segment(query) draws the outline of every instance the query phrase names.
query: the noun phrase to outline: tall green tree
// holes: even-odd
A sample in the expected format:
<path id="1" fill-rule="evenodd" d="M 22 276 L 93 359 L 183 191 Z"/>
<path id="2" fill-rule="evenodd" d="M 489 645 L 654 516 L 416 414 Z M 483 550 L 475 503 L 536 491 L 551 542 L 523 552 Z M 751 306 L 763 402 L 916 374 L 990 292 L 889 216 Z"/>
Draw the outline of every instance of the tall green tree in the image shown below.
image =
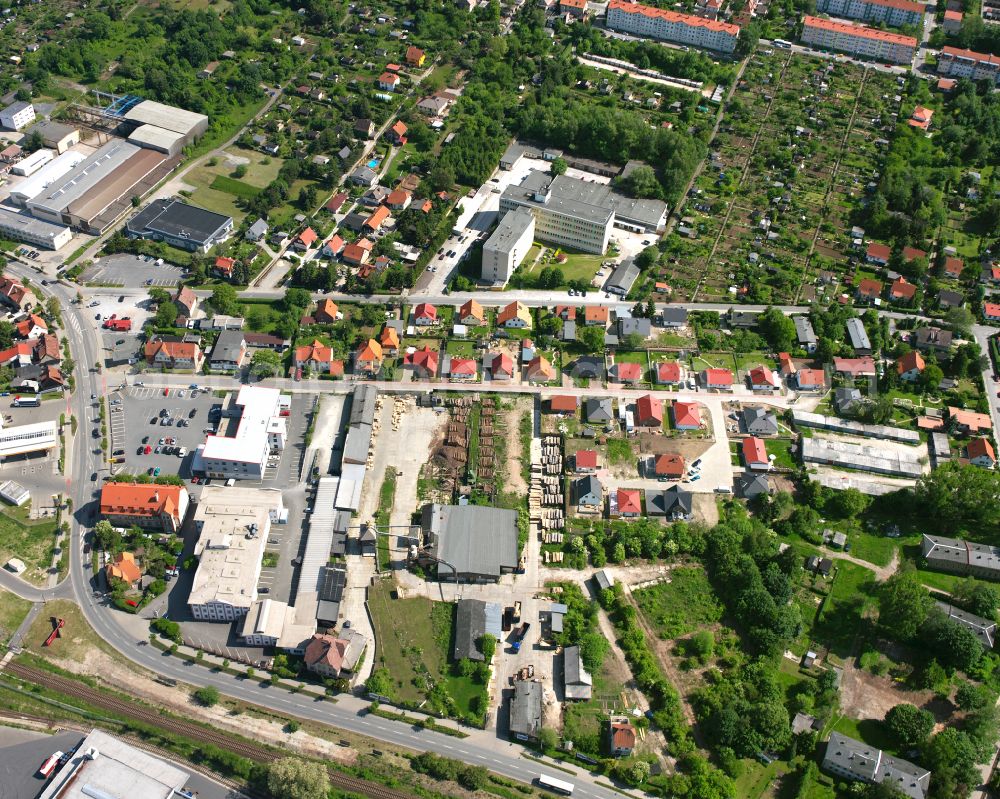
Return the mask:
<path id="1" fill-rule="evenodd" d="M 894 574 L 880 587 L 878 596 L 879 606 L 879 624 L 882 629 L 899 640 L 908 641 L 914 638 L 926 619 L 932 605 L 932 600 L 926 588 L 922 585 L 916 572 L 912 570 L 904 570 Z"/>

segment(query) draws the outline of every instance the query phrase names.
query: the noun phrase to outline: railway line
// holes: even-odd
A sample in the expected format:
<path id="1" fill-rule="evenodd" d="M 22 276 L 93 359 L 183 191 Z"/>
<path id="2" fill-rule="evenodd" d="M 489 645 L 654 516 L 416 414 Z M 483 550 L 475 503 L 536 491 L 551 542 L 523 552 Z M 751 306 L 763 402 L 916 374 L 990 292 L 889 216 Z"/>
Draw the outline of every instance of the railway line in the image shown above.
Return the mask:
<path id="1" fill-rule="evenodd" d="M 284 753 L 256 744 L 246 742 L 195 723 L 163 716 L 158 710 L 112 696 L 90 686 L 72 679 L 12 662 L 3 670 L 11 676 L 24 681 L 48 687 L 65 695 L 82 700 L 94 706 L 201 743 L 205 743 L 260 763 L 268 763 L 283 757 Z M 411 799 L 411 795 L 328 768 L 330 783 L 338 789 L 368 796 L 372 799 Z"/>

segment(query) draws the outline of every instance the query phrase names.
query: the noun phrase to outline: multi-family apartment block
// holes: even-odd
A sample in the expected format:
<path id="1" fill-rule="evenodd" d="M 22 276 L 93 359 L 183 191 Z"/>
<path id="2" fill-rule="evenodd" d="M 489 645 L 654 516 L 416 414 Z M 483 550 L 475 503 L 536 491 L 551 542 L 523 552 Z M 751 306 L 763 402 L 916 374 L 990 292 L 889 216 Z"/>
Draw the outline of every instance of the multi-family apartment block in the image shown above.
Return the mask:
<path id="1" fill-rule="evenodd" d="M 728 53 L 734 52 L 741 27 L 733 24 L 622 0 L 610 0 L 607 8 L 606 25 L 610 29 L 635 35 L 681 43 Z"/>
<path id="2" fill-rule="evenodd" d="M 915 56 L 918 43 L 915 38 L 851 23 L 826 19 L 805 15 L 803 22 L 802 42 L 863 57 L 900 64 L 910 64 Z"/>

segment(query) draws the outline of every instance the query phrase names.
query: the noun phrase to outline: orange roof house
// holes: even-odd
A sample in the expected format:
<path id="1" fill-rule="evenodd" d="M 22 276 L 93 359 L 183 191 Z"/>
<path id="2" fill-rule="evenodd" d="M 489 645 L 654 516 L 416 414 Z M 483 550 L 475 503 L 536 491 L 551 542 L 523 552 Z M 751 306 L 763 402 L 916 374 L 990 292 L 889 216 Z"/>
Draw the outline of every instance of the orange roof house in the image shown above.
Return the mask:
<path id="1" fill-rule="evenodd" d="M 109 581 L 113 579 L 121 580 L 131 585 L 135 583 L 141 578 L 142 574 L 141 570 L 135 561 L 134 555 L 130 552 L 121 552 L 114 559 L 106 565 L 106 574 Z"/>
<path id="2" fill-rule="evenodd" d="M 575 413 L 578 407 L 578 403 L 577 398 L 571 395 L 556 395 L 548 398 L 548 408 L 551 413 Z"/>
<path id="3" fill-rule="evenodd" d="M 714 367 L 703 370 L 702 374 L 703 382 L 706 388 L 712 389 L 729 390 L 733 385 L 733 374 L 731 370 L 723 368 Z"/>
<path id="4" fill-rule="evenodd" d="M 500 326 L 510 328 L 531 329 L 531 316 L 529 311 L 525 305 L 518 301 L 515 301 L 502 308 L 497 317 L 497 325 Z"/>
<path id="5" fill-rule="evenodd" d="M 960 258 L 950 256 L 945 258 L 943 269 L 944 276 L 950 278 L 956 278 L 960 277 L 964 269 L 964 261 Z"/>
<path id="6" fill-rule="evenodd" d="M 412 199 L 410 192 L 403 189 L 393 189 L 387 196 L 385 201 L 387 206 L 393 210 L 401 211 L 406 209 L 409 206 Z"/>
<path id="7" fill-rule="evenodd" d="M 318 234 L 310 227 L 306 227 L 296 238 L 293 245 L 300 249 L 307 249 L 313 245 L 318 239 Z"/>
<path id="8" fill-rule="evenodd" d="M 407 140 L 406 136 L 408 129 L 405 123 L 398 119 L 387 132 L 387 136 L 396 146 L 402 146 L 406 144 Z"/>
<path id="9" fill-rule="evenodd" d="M 449 378 L 454 381 L 464 381 L 475 380 L 477 376 L 477 364 L 475 360 L 470 358 L 453 357 L 450 362 Z"/>
<path id="10" fill-rule="evenodd" d="M 682 372 L 680 363 L 676 361 L 665 361 L 657 364 L 656 375 L 656 382 L 660 384 L 676 384 L 680 382 L 682 378 Z"/>
<path id="11" fill-rule="evenodd" d="M 398 352 L 399 344 L 399 339 L 398 334 L 395 328 L 390 326 L 383 327 L 380 337 L 380 343 L 384 351 L 391 354 Z"/>
<path id="12" fill-rule="evenodd" d="M 514 362 L 512 357 L 506 352 L 492 353 L 490 364 L 490 369 L 491 375 L 494 380 L 507 380 L 512 378 L 514 373 Z"/>
<path id="13" fill-rule="evenodd" d="M 100 515 L 114 526 L 121 527 L 137 526 L 148 529 L 176 532 L 182 525 L 189 506 L 189 494 L 183 486 L 128 483 L 105 483 L 101 489 L 100 506 Z"/>
<path id="14" fill-rule="evenodd" d="M 435 324 L 438 319 L 438 312 L 436 306 L 429 303 L 420 303 L 414 307 L 413 316 L 415 324 L 419 326 L 427 326 Z"/>
<path id="15" fill-rule="evenodd" d="M 425 51 L 412 45 L 407 48 L 405 59 L 408 65 L 412 67 L 419 67 L 424 64 L 426 57 Z"/>
<path id="16" fill-rule="evenodd" d="M 370 256 L 372 248 L 372 244 L 366 238 L 361 240 L 347 244 L 344 248 L 342 255 L 343 260 L 347 263 L 360 266 L 366 263 Z"/>
<path id="17" fill-rule="evenodd" d="M 875 242 L 870 242 L 866 252 L 866 257 L 869 262 L 877 263 L 883 265 L 887 264 L 891 256 L 891 248 L 887 245 L 882 244 Z"/>
<path id="18" fill-rule="evenodd" d="M 334 358 L 333 349 L 323 344 L 318 340 L 314 340 L 311 344 L 296 348 L 293 354 L 296 368 L 307 369 L 321 373 L 331 373 L 339 370 L 333 365 L 341 363 Z"/>
<path id="19" fill-rule="evenodd" d="M 933 109 L 930 109 L 917 105 L 907 123 L 912 127 L 927 131 L 929 127 L 934 113 Z"/>
<path id="20" fill-rule="evenodd" d="M 907 282 L 904 277 L 899 277 L 890 285 L 889 296 L 890 300 L 899 301 L 911 301 L 915 295 L 916 290 L 916 286 Z"/>
<path id="21" fill-rule="evenodd" d="M 485 322 L 485 314 L 482 305 L 473 299 L 468 299 L 461 307 L 459 311 L 459 319 L 460 323 L 472 327 L 482 326 Z"/>
<path id="22" fill-rule="evenodd" d="M 948 407 L 948 412 L 949 418 L 956 431 L 968 434 L 989 431 L 992 427 L 990 415 L 966 410 L 955 407 Z"/>
<path id="23" fill-rule="evenodd" d="M 374 233 L 378 232 L 386 221 L 390 216 L 390 211 L 385 205 L 381 205 L 372 212 L 372 214 L 363 222 L 363 227 Z"/>
<path id="24" fill-rule="evenodd" d="M 221 256 L 216 258 L 213 269 L 216 273 L 227 278 L 231 277 L 236 264 L 236 260 L 230 257 L 223 257 Z"/>
<path id="25" fill-rule="evenodd" d="M 872 279 L 864 279 L 860 281 L 857 290 L 857 298 L 863 300 L 874 300 L 880 297 L 884 285 L 880 281 Z"/>
<path id="26" fill-rule="evenodd" d="M 925 367 L 925 362 L 919 352 L 915 351 L 910 351 L 898 359 L 897 364 L 897 372 L 901 379 L 909 381 L 915 381 L 922 373 Z"/>
<path id="27" fill-rule="evenodd" d="M 606 306 L 598 305 L 586 306 L 584 310 L 584 322 L 586 326 L 599 325 L 607 325 L 609 321 L 610 309 Z"/>
<path id="28" fill-rule="evenodd" d="M 331 324 L 337 321 L 338 307 L 336 303 L 329 299 L 323 299 L 318 302 L 314 317 L 316 321 L 325 324 Z"/>
<path id="29" fill-rule="evenodd" d="M 996 463 L 996 457 L 994 448 L 987 438 L 975 438 L 970 441 L 967 446 L 967 456 L 970 463 L 987 468 L 992 468 Z"/>
<path id="30" fill-rule="evenodd" d="M 684 476 L 685 466 L 684 458 L 680 454 L 664 453 L 655 457 L 654 462 L 654 472 L 657 477 L 665 477 L 671 479 L 679 479 Z"/>
<path id="31" fill-rule="evenodd" d="M 377 373 L 381 367 L 383 359 L 383 350 L 381 345 L 373 339 L 369 339 L 360 346 L 355 355 L 355 364 L 357 368 L 364 373 L 373 374 Z"/>
<path id="32" fill-rule="evenodd" d="M 550 362 L 544 356 L 537 356 L 527 363 L 526 372 L 526 376 L 529 382 L 548 382 L 554 379 L 555 372 Z"/>
<path id="33" fill-rule="evenodd" d="M 192 342 L 168 341 L 156 338 L 147 341 L 144 347 L 144 354 L 148 363 L 168 368 L 188 368 L 197 371 L 201 366 L 203 359 L 203 354 L 198 344 Z"/>
<path id="34" fill-rule="evenodd" d="M 927 257 L 927 253 L 921 249 L 910 246 L 904 246 L 902 252 L 903 261 L 910 262 L 918 259 Z"/>

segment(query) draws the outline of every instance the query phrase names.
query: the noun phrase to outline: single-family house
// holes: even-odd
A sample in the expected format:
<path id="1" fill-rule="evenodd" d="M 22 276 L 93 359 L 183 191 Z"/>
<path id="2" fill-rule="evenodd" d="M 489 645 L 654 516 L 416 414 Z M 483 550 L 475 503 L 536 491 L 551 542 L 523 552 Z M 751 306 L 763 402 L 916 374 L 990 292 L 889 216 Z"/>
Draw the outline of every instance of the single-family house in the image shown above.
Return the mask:
<path id="1" fill-rule="evenodd" d="M 293 355 L 296 368 L 315 373 L 326 374 L 342 372 L 343 363 L 334 358 L 333 348 L 323 344 L 319 340 L 315 340 L 310 344 L 295 348 Z"/>
<path id="2" fill-rule="evenodd" d="M 592 423 L 605 424 L 611 421 L 613 417 L 612 398 L 590 398 L 585 401 L 584 408 L 584 415 L 587 421 Z"/>
<path id="3" fill-rule="evenodd" d="M 236 259 L 229 257 L 218 256 L 215 260 L 212 269 L 214 274 L 225 279 L 232 279 L 234 269 L 237 263 Z"/>
<path id="4" fill-rule="evenodd" d="M 318 239 L 318 235 L 311 227 L 307 227 L 297 235 L 293 241 L 292 245 L 296 250 L 303 251 L 308 250 Z"/>
<path id="5" fill-rule="evenodd" d="M 364 232 L 374 234 L 379 233 L 390 217 L 391 213 L 389 209 L 384 205 L 380 205 L 366 218 L 362 226 Z"/>
<path id="6" fill-rule="evenodd" d="M 762 494 L 770 494 L 770 486 L 766 476 L 758 473 L 747 472 L 738 476 L 735 481 L 738 492 L 740 496 L 746 499 L 752 499 Z"/>
<path id="7" fill-rule="evenodd" d="M 945 278 L 955 279 L 959 279 L 964 269 L 964 261 L 960 258 L 952 256 L 946 256 L 944 261 L 942 273 Z"/>
<path id="8" fill-rule="evenodd" d="M 336 322 L 338 318 L 338 306 L 332 299 L 324 298 L 317 303 L 317 308 L 313 315 L 317 323 L 324 324 L 332 324 Z"/>
<path id="9" fill-rule="evenodd" d="M 585 326 L 595 326 L 600 325 L 607 327 L 610 317 L 610 310 L 607 306 L 599 305 L 587 305 L 584 310 L 584 322 Z"/>
<path id="10" fill-rule="evenodd" d="M 32 313 L 23 319 L 15 323 L 14 328 L 14 332 L 15 338 L 22 340 L 34 340 L 39 338 L 48 334 L 48 327 L 46 322 L 36 314 Z"/>
<path id="11" fill-rule="evenodd" d="M 408 130 L 407 125 L 398 119 L 386 132 L 386 136 L 394 146 L 402 147 L 407 143 L 407 139 L 406 135 Z"/>
<path id="12" fill-rule="evenodd" d="M 733 374 L 731 370 L 724 368 L 718 368 L 714 367 L 703 370 L 701 377 L 703 386 L 708 390 L 729 391 L 733 388 Z"/>
<path id="13" fill-rule="evenodd" d="M 849 341 L 856 355 L 860 356 L 872 354 L 872 348 L 871 343 L 863 322 L 857 318 L 852 318 L 847 320 L 845 325 Z"/>
<path id="14" fill-rule="evenodd" d="M 872 279 L 864 279 L 859 282 L 856 292 L 856 299 L 860 302 L 873 302 L 879 298 L 883 290 L 883 285 L 880 281 Z"/>
<path id="15" fill-rule="evenodd" d="M 315 633 L 305 648 L 303 659 L 309 671 L 327 679 L 337 679 L 354 671 L 360 661 L 366 645 L 364 636 L 350 628 L 341 630 L 337 636 Z"/>
<path id="16" fill-rule="evenodd" d="M 513 379 L 515 367 L 513 358 L 506 352 L 489 353 L 486 357 L 489 361 L 489 370 L 492 379 L 496 381 L 505 381 Z"/>
<path id="17" fill-rule="evenodd" d="M 675 401 L 672 406 L 674 428 L 678 430 L 696 430 L 701 428 L 701 421 L 700 404 L 696 402 L 682 401 Z"/>
<path id="18" fill-rule="evenodd" d="M 367 239 L 360 239 L 346 245 L 342 252 L 342 260 L 346 263 L 358 266 L 366 264 L 370 257 L 374 245 Z"/>
<path id="19" fill-rule="evenodd" d="M 449 362 L 447 375 L 452 382 L 474 382 L 477 377 L 477 364 L 476 360 L 471 358 L 451 357 Z"/>
<path id="20" fill-rule="evenodd" d="M 680 362 L 676 361 L 664 361 L 657 364 L 655 371 L 656 382 L 661 385 L 676 385 L 681 383 L 683 379 L 683 371 Z"/>
<path id="21" fill-rule="evenodd" d="M 430 326 L 436 324 L 438 320 L 438 314 L 436 306 L 429 303 L 419 303 L 414 308 L 413 312 L 414 324 L 418 326 Z"/>
<path id="22" fill-rule="evenodd" d="M 384 356 L 382 348 L 379 342 L 369 338 L 364 344 L 363 342 L 355 354 L 355 368 L 359 373 L 370 376 L 376 374 L 380 371 L 383 361 Z"/>
<path id="23" fill-rule="evenodd" d="M 824 371 L 819 369 L 805 368 L 797 372 L 795 376 L 796 385 L 799 391 L 820 391 L 824 389 L 825 385 L 825 375 Z"/>
<path id="24" fill-rule="evenodd" d="M 870 356 L 866 356 L 855 358 L 843 358 L 836 355 L 833 360 L 833 370 L 840 375 L 854 379 L 862 377 L 872 377 L 876 376 L 876 370 L 873 358 Z"/>
<path id="25" fill-rule="evenodd" d="M 378 81 L 378 88 L 384 91 L 394 92 L 401 80 L 399 75 L 386 71 L 379 76 Z"/>
<path id="26" fill-rule="evenodd" d="M 497 326 L 511 329 L 531 329 L 532 325 L 530 310 L 522 302 L 516 301 L 503 307 L 497 315 Z"/>
<path id="27" fill-rule="evenodd" d="M 588 475 L 578 479 L 573 482 L 573 501 L 578 507 L 591 509 L 601 507 L 603 503 L 603 486 L 596 476 Z"/>
<path id="28" fill-rule="evenodd" d="M 992 429 L 992 424 L 989 415 L 948 406 L 948 417 L 955 432 L 966 435 L 986 432 Z"/>
<path id="29" fill-rule="evenodd" d="M 683 477 L 685 469 L 685 463 L 684 459 L 681 455 L 672 453 L 663 453 L 652 457 L 653 469 L 653 475 L 658 478 L 678 480 Z"/>
<path id="30" fill-rule="evenodd" d="M 252 242 L 258 242 L 263 240 L 267 235 L 269 228 L 268 224 L 262 219 L 257 219 L 247 230 L 245 234 L 245 240 Z"/>
<path id="31" fill-rule="evenodd" d="M 577 450 L 574 457 L 574 469 L 576 473 L 583 474 L 589 474 L 595 472 L 598 466 L 598 456 L 596 450 Z"/>
<path id="32" fill-rule="evenodd" d="M 626 518 L 635 518 L 642 515 L 642 504 L 641 493 L 639 489 L 635 489 L 619 488 L 616 493 L 617 503 L 617 512 L 619 516 Z"/>
<path id="33" fill-rule="evenodd" d="M 887 265 L 891 256 L 891 248 L 886 245 L 874 242 L 870 242 L 866 252 L 866 258 L 867 262 L 883 266 Z"/>
<path id="34" fill-rule="evenodd" d="M 758 436 L 777 435 L 779 430 L 776 414 L 761 407 L 751 407 L 743 410 L 740 414 L 740 419 L 743 429 L 752 436 Z"/>
<path id="35" fill-rule="evenodd" d="M 571 395 L 556 395 L 548 398 L 546 402 L 547 408 L 549 412 L 563 415 L 567 414 L 571 414 L 575 415 L 578 407 L 578 402 L 577 398 Z"/>
<path id="36" fill-rule="evenodd" d="M 814 353 L 817 345 L 817 337 L 811 322 L 807 316 L 799 315 L 795 315 L 793 319 L 796 331 L 798 345 L 810 354 Z"/>
<path id="37" fill-rule="evenodd" d="M 236 330 L 225 330 L 219 333 L 211 353 L 208 364 L 211 371 L 234 372 L 242 367 L 247 350 L 246 342 L 242 331 Z"/>
<path id="38" fill-rule="evenodd" d="M 411 45 L 407 49 L 405 55 L 405 59 L 408 66 L 413 67 L 419 67 L 423 66 L 426 58 L 425 52 L 420 48 Z"/>
<path id="39" fill-rule="evenodd" d="M 762 439 L 752 436 L 748 436 L 742 440 L 741 449 L 744 463 L 747 468 L 755 470 L 766 470 L 770 469 L 770 461 L 766 449 L 764 441 Z"/>
<path id="40" fill-rule="evenodd" d="M 758 392 L 772 392 L 780 388 L 780 380 L 774 371 L 765 365 L 761 365 L 751 369 L 748 374 L 748 378 L 751 389 Z"/>
<path id="41" fill-rule="evenodd" d="M 470 327 L 479 327 L 484 325 L 486 320 L 484 309 L 480 303 L 473 299 L 469 299 L 459 308 L 459 322 Z"/>
<path id="42" fill-rule="evenodd" d="M 409 207 L 412 200 L 412 196 L 410 192 L 406 190 L 397 188 L 389 192 L 384 203 L 393 211 L 402 211 Z"/>
<path id="43" fill-rule="evenodd" d="M 431 349 L 429 345 L 425 345 L 423 348 L 409 352 L 404 357 L 404 365 L 412 369 L 415 375 L 422 378 L 427 379 L 435 377 L 438 371 L 439 356 L 437 351 Z"/>
<path id="44" fill-rule="evenodd" d="M 996 463 L 996 457 L 994 449 L 989 440 L 985 438 L 975 438 L 970 440 L 967 446 L 967 457 L 970 463 L 983 468 L 993 469 Z"/>
<path id="45" fill-rule="evenodd" d="M 24 286 L 18 281 L 5 275 L 0 278 L 0 302 L 19 312 L 25 304 L 25 300 L 27 296 L 27 292 Z"/>
<path id="46" fill-rule="evenodd" d="M 146 342 L 144 349 L 144 354 L 147 362 L 151 365 L 166 369 L 190 371 L 197 371 L 201 369 L 204 357 L 200 347 L 197 343 L 155 337 Z"/>
<path id="47" fill-rule="evenodd" d="M 109 585 L 114 580 L 122 581 L 131 586 L 140 580 L 142 572 L 135 560 L 135 555 L 131 552 L 124 551 L 116 555 L 104 568 Z"/>
<path id="48" fill-rule="evenodd" d="M 555 371 L 549 360 L 542 356 L 537 355 L 528 362 L 525 371 L 525 378 L 531 383 L 545 383 L 550 382 L 555 379 Z"/>
<path id="49" fill-rule="evenodd" d="M 662 428 L 663 422 L 663 401 L 659 398 L 651 394 L 645 394 L 636 401 L 635 412 L 635 425 L 642 427 L 657 428 Z"/>
<path id="50" fill-rule="evenodd" d="M 614 719 L 609 722 L 608 741 L 608 748 L 611 755 L 615 757 L 627 757 L 631 755 L 636 745 L 636 729 L 623 717 Z M 560 0 L 560 7 L 567 2 L 572 2 L 572 0 Z M 582 4 L 586 9 L 586 0 Z"/>
<path id="51" fill-rule="evenodd" d="M 909 382 L 916 382 L 921 376 L 925 367 L 925 362 L 919 352 L 912 350 L 899 358 L 896 365 L 898 374 L 901 380 Z"/>
<path id="52" fill-rule="evenodd" d="M 199 300 L 194 291 L 187 286 L 182 286 L 172 298 L 173 303 L 176 305 L 179 313 L 187 317 L 192 317 L 197 309 Z"/>
<path id="53" fill-rule="evenodd" d="M 619 382 L 633 384 L 641 381 L 643 376 L 643 369 L 641 364 L 630 362 L 616 362 L 611 368 L 610 372 L 612 377 Z"/>
<path id="54" fill-rule="evenodd" d="M 889 292 L 889 300 L 893 302 L 902 303 L 908 303 L 912 301 L 916 292 L 916 286 L 906 281 L 904 277 L 900 276 L 890 285 Z"/>
<path id="55" fill-rule="evenodd" d="M 677 329 L 683 327 L 687 324 L 688 313 L 686 308 L 675 306 L 667 306 L 659 315 L 658 319 L 660 326 L 669 329 Z"/>

